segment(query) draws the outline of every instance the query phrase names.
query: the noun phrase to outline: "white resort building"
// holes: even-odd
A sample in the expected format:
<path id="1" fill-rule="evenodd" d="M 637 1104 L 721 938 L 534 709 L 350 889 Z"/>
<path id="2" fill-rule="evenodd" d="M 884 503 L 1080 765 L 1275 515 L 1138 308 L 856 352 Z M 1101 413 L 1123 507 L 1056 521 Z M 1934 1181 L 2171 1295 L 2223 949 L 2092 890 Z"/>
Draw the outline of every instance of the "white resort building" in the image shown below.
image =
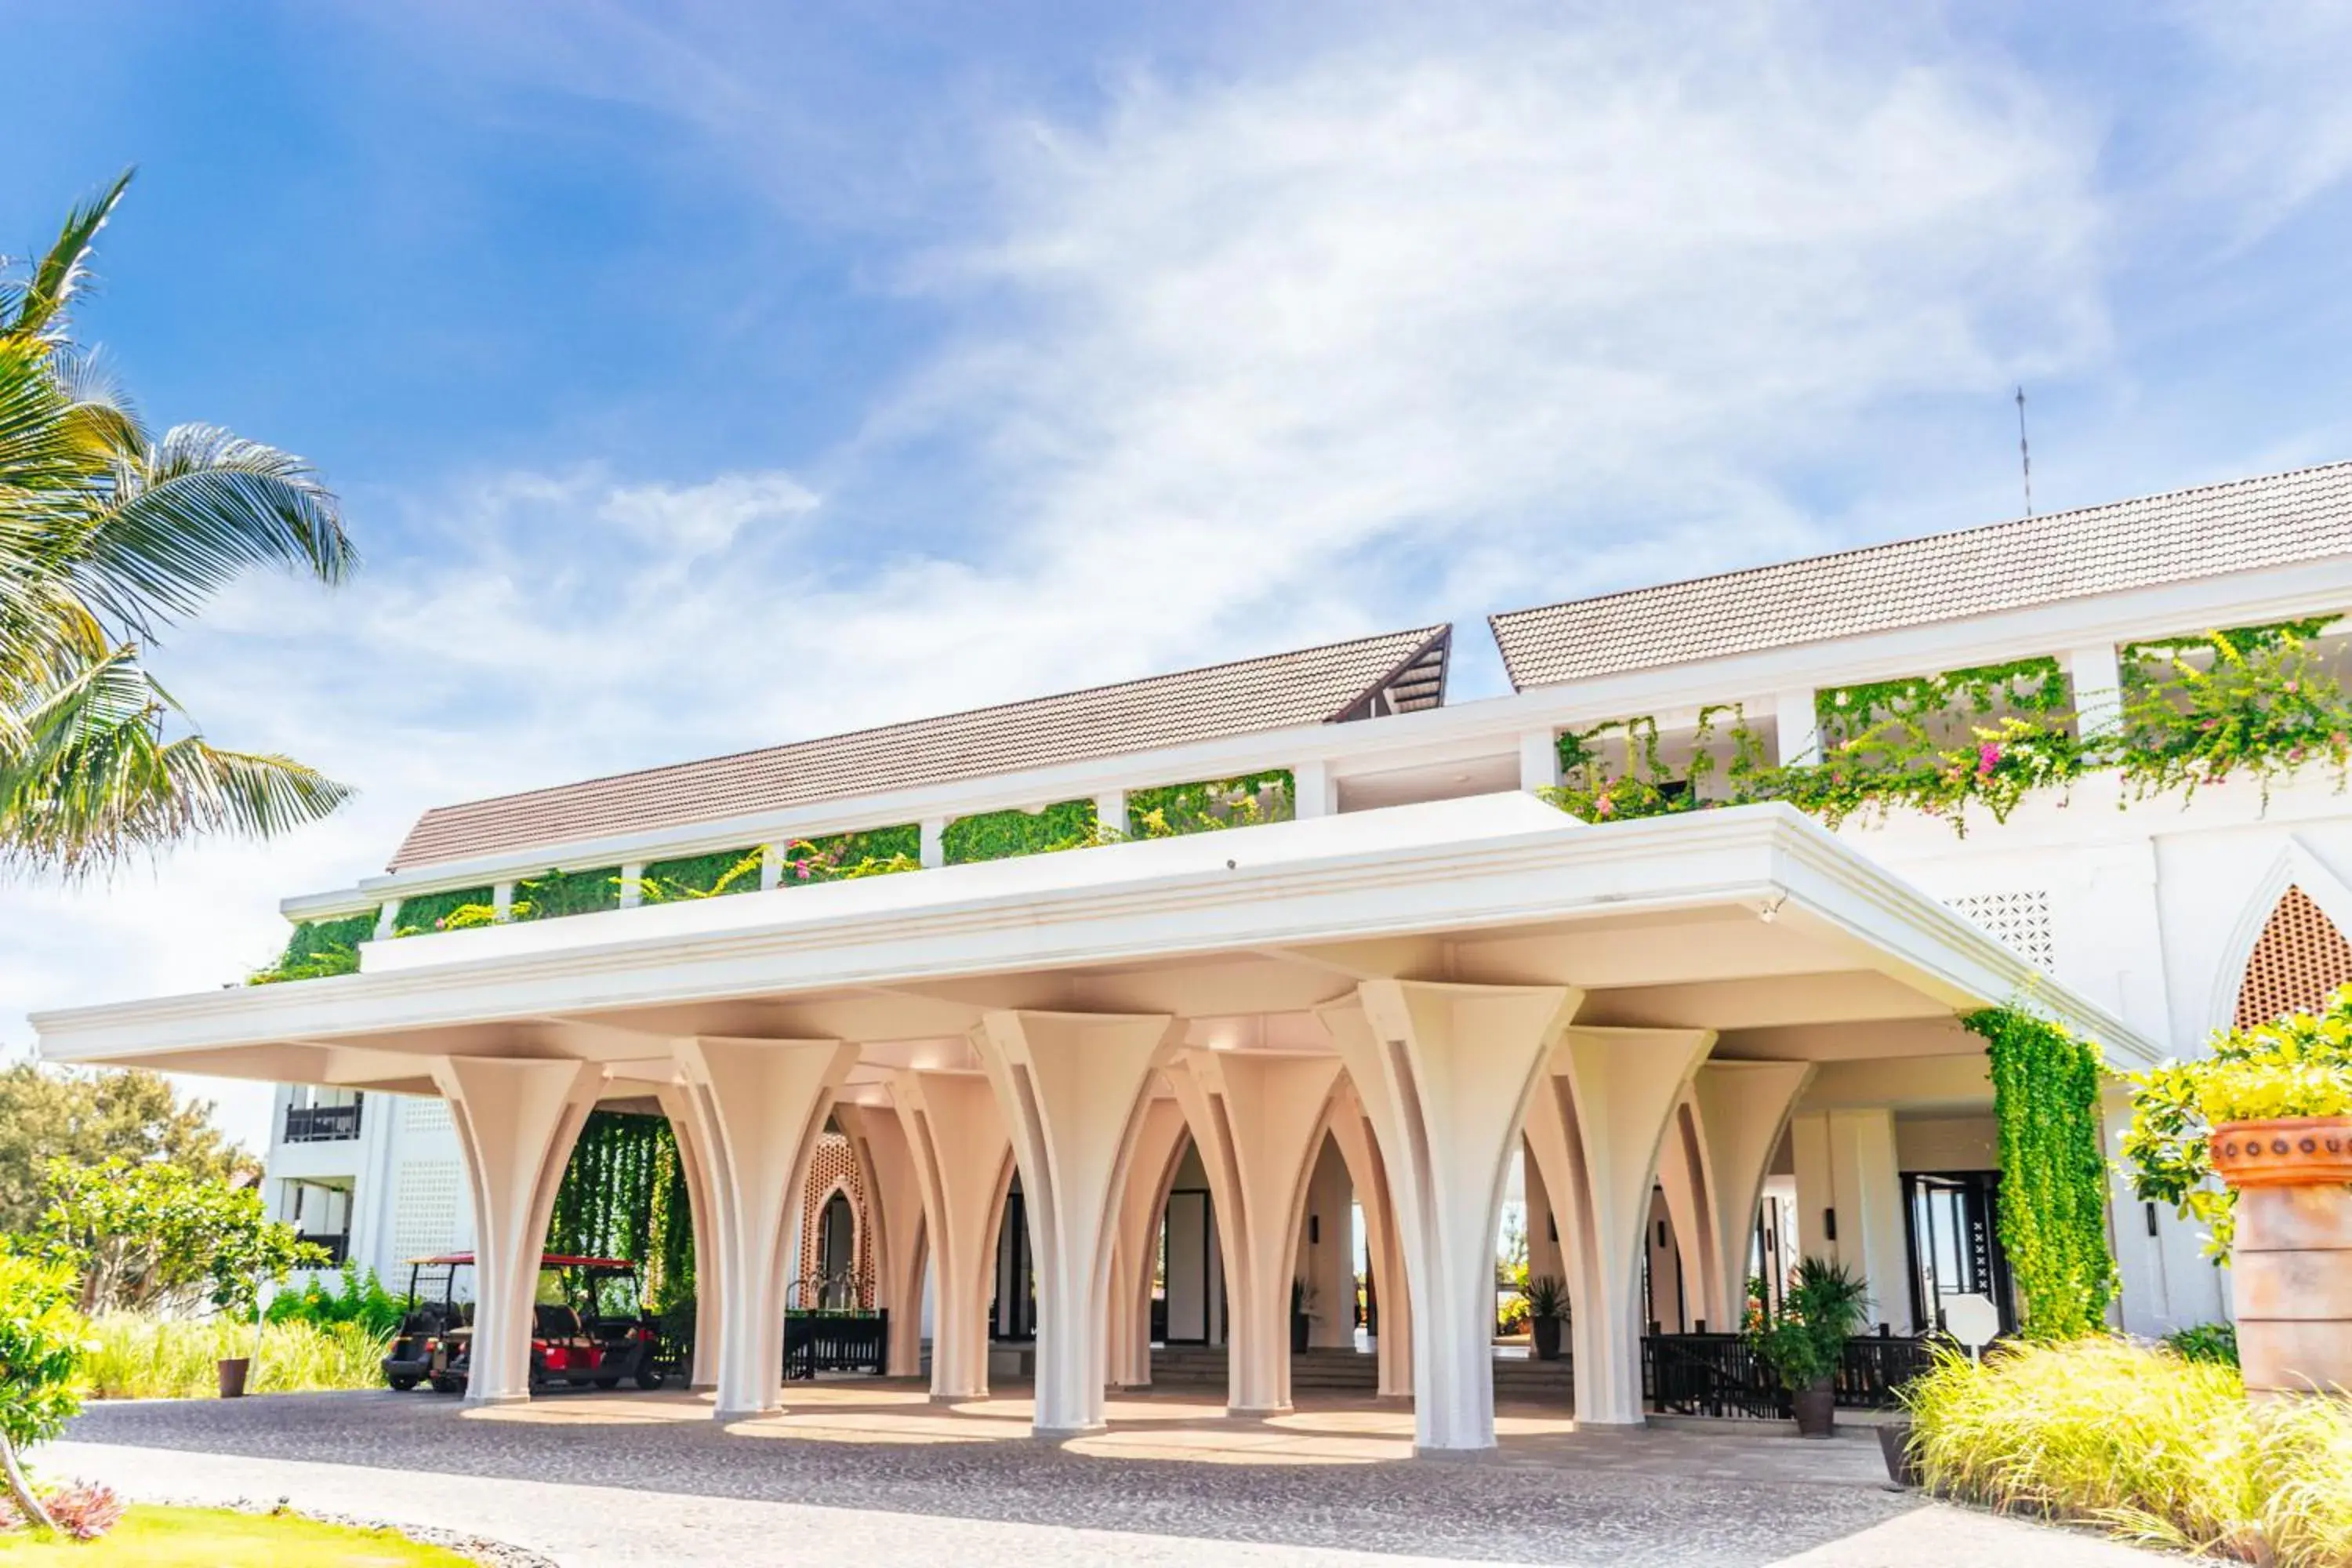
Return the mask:
<path id="1" fill-rule="evenodd" d="M 1032 1376 L 1040 1432 L 1100 1426 L 1107 1387 L 1144 1384 L 1188 1342 L 1214 1346 L 1236 1412 L 1283 1408 L 1295 1370 L 1359 1350 L 1365 1391 L 1412 1397 L 1422 1447 L 1477 1449 L 1494 1442 L 1496 1232 L 1507 1193 L 1523 1194 L 1532 1271 L 1565 1279 L 1576 1419 L 1633 1424 L 1662 1404 L 1675 1344 L 1725 1340 L 1758 1278 L 1822 1255 L 1865 1277 L 1885 1341 L 1909 1345 L 1962 1293 L 2018 1311 L 1997 1229 L 2002 1169 L 1986 1048 L 1964 1016 L 2014 1006 L 2095 1041 L 2117 1070 L 2196 1052 L 2216 1026 L 2314 1004 L 2352 974 L 2352 798 L 2342 794 L 2343 611 L 2352 605 L 2352 464 L 2212 487 L 1493 616 L 1513 693 L 1448 706 L 1446 625 L 429 811 L 376 877 L 285 902 L 298 931 L 281 982 L 39 1016 L 46 1057 L 283 1081 L 267 1179 L 278 1213 L 397 1284 L 404 1258 L 460 1246 L 480 1255 L 472 1400 L 526 1396 L 532 1280 L 575 1142 L 598 1109 L 662 1129 L 688 1209 L 698 1314 L 692 1371 L 727 1420 L 779 1405 L 788 1309 L 873 1309 L 883 1367 L 953 1397 Z M 2150 1334 L 2227 1316 L 2225 1284 L 2189 1227 L 2112 1183 L 2106 1205 L 2120 1326 Z"/>

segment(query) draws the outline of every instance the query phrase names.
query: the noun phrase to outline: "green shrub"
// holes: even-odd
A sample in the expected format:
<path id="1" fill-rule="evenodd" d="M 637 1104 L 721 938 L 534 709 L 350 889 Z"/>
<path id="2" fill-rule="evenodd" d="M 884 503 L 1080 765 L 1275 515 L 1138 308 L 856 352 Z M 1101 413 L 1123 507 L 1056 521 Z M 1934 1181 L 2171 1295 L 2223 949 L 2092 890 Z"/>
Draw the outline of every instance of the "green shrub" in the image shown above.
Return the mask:
<path id="1" fill-rule="evenodd" d="M 2139 1542 L 2294 1568 L 2336 1568 L 2352 1560 L 2352 1402 L 2326 1397 L 2249 1403 L 2235 1369 L 2101 1337 L 1997 1349 L 1979 1367 L 1952 1353 L 1904 1392 L 1915 1420 L 1914 1447 L 1927 1485 L 1991 1507 L 2095 1523 Z"/>
<path id="2" fill-rule="evenodd" d="M 959 818 L 946 825 L 942 838 L 943 858 L 950 865 L 992 860 L 1087 847 L 1101 840 L 1092 799 L 1058 803 L 1035 813 L 1013 809 Z"/>
<path id="3" fill-rule="evenodd" d="M 298 1289 L 282 1291 L 271 1300 L 266 1315 L 269 1323 L 301 1322 L 323 1327 L 355 1322 L 371 1333 L 388 1337 L 397 1329 L 404 1312 L 404 1301 L 386 1289 L 373 1268 L 362 1275 L 355 1264 L 347 1263 L 331 1287 L 312 1279 Z"/>
<path id="4" fill-rule="evenodd" d="M 373 938 L 379 916 L 373 910 L 362 914 L 325 921 L 303 922 L 296 926 L 281 956 L 275 963 L 248 976 L 248 984 L 260 984 L 356 973 L 359 968 L 358 944 Z"/>
<path id="5" fill-rule="evenodd" d="M 78 1381 L 87 1349 L 87 1325 L 74 1309 L 76 1280 L 71 1269 L 0 1250 L 0 1465 L 13 1505 L 32 1521 L 47 1529 L 54 1522 L 29 1488 L 16 1457 L 22 1448 L 55 1438 L 81 1404 Z"/>
<path id="6" fill-rule="evenodd" d="M 1132 791 L 1127 795 L 1128 837 L 1156 838 L 1289 820 L 1295 816 L 1294 780 L 1289 770 L 1276 770 L 1228 779 L 1202 781 Z"/>
<path id="7" fill-rule="evenodd" d="M 452 917 L 470 921 L 474 910 L 488 910 L 494 903 L 495 889 L 485 887 L 423 895 L 403 900 L 396 917 L 397 935 L 406 936 L 449 929 Z"/>
<path id="8" fill-rule="evenodd" d="M 2164 1342 L 2186 1361 L 2221 1364 L 2235 1368 L 2241 1364 L 2234 1323 L 2207 1323 L 2179 1330 L 2164 1337 Z"/>
<path id="9" fill-rule="evenodd" d="M 224 1319 L 197 1321 L 120 1313 L 100 1318 L 92 1323 L 91 1349 L 81 1371 L 92 1395 L 99 1398 L 187 1398 L 215 1394 L 217 1361 L 256 1355 L 252 1322 Z M 320 1325 L 300 1321 L 266 1324 L 247 1387 L 256 1394 L 362 1388 L 379 1384 L 386 1338 L 356 1322 Z"/>

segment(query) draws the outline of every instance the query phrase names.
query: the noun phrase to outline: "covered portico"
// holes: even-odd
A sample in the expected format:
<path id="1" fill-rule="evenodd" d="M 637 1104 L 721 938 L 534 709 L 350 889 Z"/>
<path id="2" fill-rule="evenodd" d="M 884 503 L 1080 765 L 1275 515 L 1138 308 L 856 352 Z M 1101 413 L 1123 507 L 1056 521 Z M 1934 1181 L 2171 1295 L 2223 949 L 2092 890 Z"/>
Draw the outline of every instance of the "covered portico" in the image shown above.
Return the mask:
<path id="1" fill-rule="evenodd" d="M 879 1212 L 878 1284 L 900 1327 L 891 1368 L 912 1373 L 921 1349 L 907 1328 L 929 1285 L 933 1397 L 984 1396 L 996 1233 L 1017 1171 L 1039 1305 L 1034 1430 L 1064 1436 L 1103 1426 L 1106 1386 L 1149 1378 L 1149 1253 L 1180 1146 L 1196 1146 L 1214 1196 L 1231 1331 L 1229 1409 L 1259 1415 L 1289 1405 L 1288 1311 L 1307 1184 L 1327 1134 L 1339 1146 L 1364 1215 L 1383 1320 L 1381 1384 L 1412 1392 L 1416 1447 L 1456 1451 L 1493 1446 L 1493 1245 L 1508 1164 L 1524 1146 L 1540 1177 L 1570 1292 L 1579 1426 L 1640 1423 L 1641 1272 L 1654 1191 L 1671 1204 L 1686 1280 L 1716 1323 L 1736 1322 L 1766 1169 L 1817 1078 L 1835 1078 L 1834 1106 L 1986 1100 L 1979 1048 L 1956 1017 L 2020 998 L 2107 1047 L 2111 1060 L 2153 1059 L 2147 1045 L 1969 923 L 1784 806 L 1753 806 L 1591 828 L 1517 791 L 736 898 L 667 904 L 369 943 L 358 975 L 47 1015 L 36 1019 L 46 1056 L 446 1098 L 465 1152 L 482 1265 L 469 1401 L 526 1398 L 530 1288 L 555 1190 L 581 1122 L 600 1100 L 657 1099 L 677 1127 L 693 1184 L 704 1375 L 730 1422 L 779 1408 L 788 1252 L 810 1152 L 830 1119 L 854 1142 Z"/>

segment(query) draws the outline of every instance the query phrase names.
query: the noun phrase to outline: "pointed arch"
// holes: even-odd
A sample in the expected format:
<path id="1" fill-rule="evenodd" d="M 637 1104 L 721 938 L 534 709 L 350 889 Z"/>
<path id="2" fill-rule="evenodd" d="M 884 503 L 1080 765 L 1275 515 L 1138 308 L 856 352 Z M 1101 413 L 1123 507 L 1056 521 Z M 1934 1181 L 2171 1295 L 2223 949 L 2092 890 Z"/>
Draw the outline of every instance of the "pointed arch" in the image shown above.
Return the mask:
<path id="1" fill-rule="evenodd" d="M 2338 986 L 2352 983 L 2352 943 L 2344 933 L 2352 930 L 2352 889 L 2298 841 L 2289 840 L 2252 891 L 2223 951 L 2208 1008 L 2208 1025 L 2216 1029 L 2267 1021 L 2282 1012 L 2314 1008 Z"/>

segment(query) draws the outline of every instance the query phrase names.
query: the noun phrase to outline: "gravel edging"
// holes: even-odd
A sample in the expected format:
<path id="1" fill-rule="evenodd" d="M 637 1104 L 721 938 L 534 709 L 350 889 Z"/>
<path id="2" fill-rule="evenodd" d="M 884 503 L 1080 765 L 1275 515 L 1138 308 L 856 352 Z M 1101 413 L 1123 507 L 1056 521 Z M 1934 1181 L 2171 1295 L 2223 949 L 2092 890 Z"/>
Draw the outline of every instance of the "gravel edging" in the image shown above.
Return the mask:
<path id="1" fill-rule="evenodd" d="M 219 1509 L 257 1515 L 289 1515 L 329 1525 L 368 1530 L 388 1530 L 417 1543 L 451 1550 L 487 1568 L 562 1568 L 555 1558 L 511 1543 L 473 1534 L 432 1526 L 400 1523 L 381 1519 L 293 1508 L 286 1498 L 268 1500 L 240 1498 L 226 1500 L 142 1496 L 138 1501 L 163 1506 Z"/>

